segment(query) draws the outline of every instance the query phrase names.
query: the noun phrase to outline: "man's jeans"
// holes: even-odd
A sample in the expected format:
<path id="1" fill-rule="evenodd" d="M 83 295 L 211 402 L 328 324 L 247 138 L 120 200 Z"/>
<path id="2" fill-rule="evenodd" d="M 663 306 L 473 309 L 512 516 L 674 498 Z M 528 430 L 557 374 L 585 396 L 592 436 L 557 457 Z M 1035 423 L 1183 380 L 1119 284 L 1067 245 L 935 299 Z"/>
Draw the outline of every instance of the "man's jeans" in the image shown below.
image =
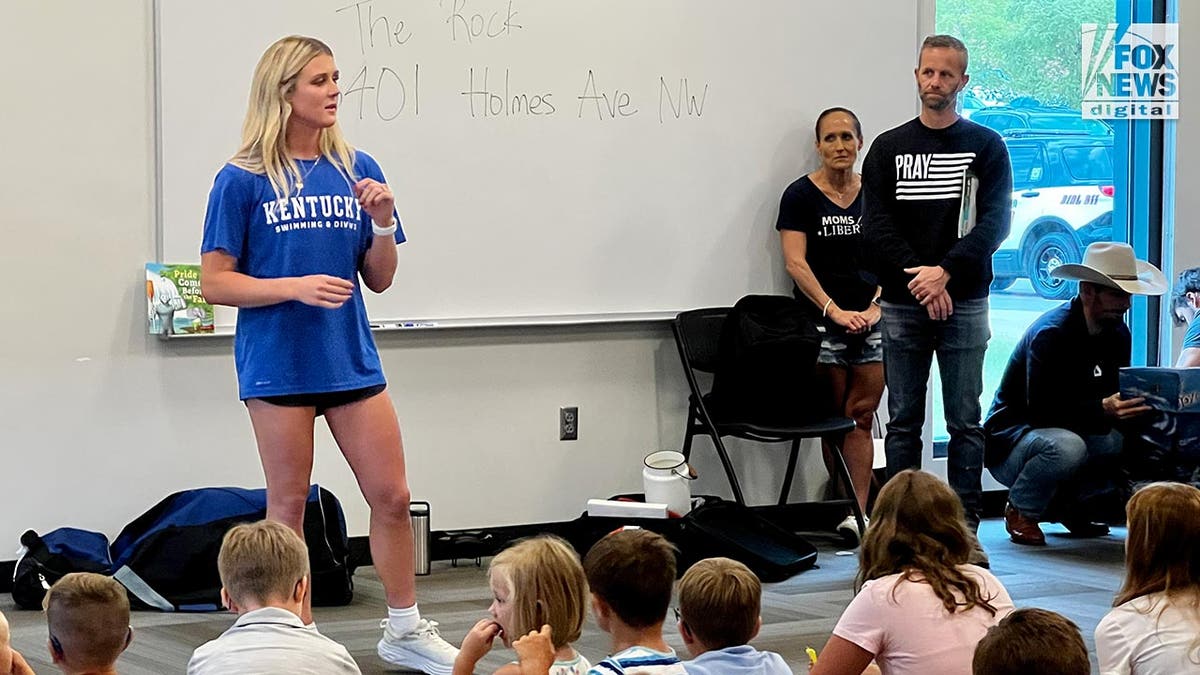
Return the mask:
<path id="1" fill-rule="evenodd" d="M 1043 428 L 1030 430 L 1019 440 L 1003 463 L 990 469 L 994 478 L 1010 488 L 1009 502 L 1022 515 L 1037 520 L 1044 514 L 1060 482 L 1075 475 L 1089 459 L 1099 459 L 1119 454 L 1122 448 L 1122 435 L 1115 430 L 1103 435 L 1082 436 L 1062 428 Z"/>
<path id="2" fill-rule="evenodd" d="M 920 469 L 922 452 L 921 432 L 925 418 L 926 393 L 933 355 L 937 354 L 943 397 L 945 418 L 950 437 L 948 445 L 948 483 L 961 499 L 967 520 L 973 530 L 978 524 L 981 506 L 984 434 L 980 425 L 983 362 L 990 331 L 987 298 L 955 301 L 952 315 L 943 321 L 930 320 L 926 307 L 882 302 L 883 345 L 889 416 L 885 446 L 889 478 L 904 469 Z"/>

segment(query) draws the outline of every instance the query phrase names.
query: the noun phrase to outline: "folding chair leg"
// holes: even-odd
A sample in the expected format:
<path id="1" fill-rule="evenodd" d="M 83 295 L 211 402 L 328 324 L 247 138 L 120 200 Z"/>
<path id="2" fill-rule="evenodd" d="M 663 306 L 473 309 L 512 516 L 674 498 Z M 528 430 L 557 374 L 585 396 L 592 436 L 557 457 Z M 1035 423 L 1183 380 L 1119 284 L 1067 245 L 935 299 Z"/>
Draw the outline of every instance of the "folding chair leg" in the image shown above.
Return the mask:
<path id="1" fill-rule="evenodd" d="M 711 435 L 714 445 L 728 477 L 735 501 L 740 505 L 746 506 L 745 499 L 724 444 L 719 436 L 714 433 Z"/>
<path id="2" fill-rule="evenodd" d="M 792 483 L 798 460 L 798 456 L 801 439 L 796 438 L 792 442 L 787 467 L 778 503 L 781 507 L 787 503 L 787 498 L 791 490 Z"/>
<path id="3" fill-rule="evenodd" d="M 695 412 L 693 407 L 689 411 L 689 415 L 687 423 L 685 427 L 685 437 L 682 444 L 681 453 L 683 455 L 685 462 L 689 462 L 695 430 Z"/>
<path id="4" fill-rule="evenodd" d="M 855 490 L 842 451 L 842 438 L 831 437 L 826 439 L 832 450 L 835 468 L 850 497 L 851 508 L 860 532 L 865 534 L 866 528 L 864 516 L 858 502 Z"/>

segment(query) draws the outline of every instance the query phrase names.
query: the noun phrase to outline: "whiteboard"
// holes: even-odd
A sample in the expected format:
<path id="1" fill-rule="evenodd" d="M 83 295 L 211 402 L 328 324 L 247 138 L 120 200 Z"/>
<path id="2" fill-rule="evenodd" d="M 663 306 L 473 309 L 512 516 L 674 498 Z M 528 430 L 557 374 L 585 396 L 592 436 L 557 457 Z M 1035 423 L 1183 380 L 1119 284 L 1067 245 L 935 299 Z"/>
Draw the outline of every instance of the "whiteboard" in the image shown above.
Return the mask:
<path id="1" fill-rule="evenodd" d="M 788 288 L 773 227 L 781 192 L 793 179 L 816 166 L 811 127 L 819 110 L 839 104 L 858 111 L 869 137 L 912 116 L 915 99 L 912 69 L 918 44 L 917 2 L 761 0 L 245 0 L 158 0 L 155 7 L 160 255 L 165 262 L 196 262 L 208 190 L 218 169 L 237 149 L 253 67 L 268 44 L 289 33 L 312 35 L 331 44 L 342 78 L 341 124 L 348 141 L 376 157 L 393 187 L 406 236 L 394 287 L 380 296 L 365 291 L 369 315 L 376 320 L 492 319 L 664 312 L 731 303 L 748 292 L 780 292 Z"/>

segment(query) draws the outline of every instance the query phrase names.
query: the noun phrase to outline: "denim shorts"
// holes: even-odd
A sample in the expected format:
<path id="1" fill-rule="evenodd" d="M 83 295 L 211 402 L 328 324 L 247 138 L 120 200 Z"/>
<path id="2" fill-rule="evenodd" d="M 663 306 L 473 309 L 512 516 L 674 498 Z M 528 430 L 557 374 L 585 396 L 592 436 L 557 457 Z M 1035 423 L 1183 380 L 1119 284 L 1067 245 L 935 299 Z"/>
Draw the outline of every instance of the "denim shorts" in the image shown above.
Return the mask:
<path id="1" fill-rule="evenodd" d="M 873 326 L 869 332 L 858 334 L 849 333 L 836 324 L 818 323 L 818 328 L 822 338 L 818 360 L 819 364 L 845 367 L 875 363 L 881 363 L 883 358 L 881 322 Z"/>
<path id="2" fill-rule="evenodd" d="M 327 409 L 356 402 L 370 398 L 386 390 L 386 384 L 381 384 L 363 388 L 342 391 L 259 397 L 257 399 L 275 405 L 287 407 L 315 407 L 317 416 L 323 415 Z"/>

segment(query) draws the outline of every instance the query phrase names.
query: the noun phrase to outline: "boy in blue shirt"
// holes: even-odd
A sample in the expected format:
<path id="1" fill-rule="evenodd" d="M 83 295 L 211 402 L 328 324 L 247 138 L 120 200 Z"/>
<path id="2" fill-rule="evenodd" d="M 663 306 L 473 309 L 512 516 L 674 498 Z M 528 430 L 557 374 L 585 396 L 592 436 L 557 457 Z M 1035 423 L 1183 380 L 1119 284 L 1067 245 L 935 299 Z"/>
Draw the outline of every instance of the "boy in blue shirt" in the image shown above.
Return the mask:
<path id="1" fill-rule="evenodd" d="M 685 573 L 679 585 L 679 631 L 693 660 L 684 662 L 684 668 L 689 675 L 792 675 L 792 671 L 780 655 L 773 652 L 761 652 L 747 644 L 761 630 L 761 583 L 755 574 L 742 563 L 723 557 L 700 560 Z"/>

